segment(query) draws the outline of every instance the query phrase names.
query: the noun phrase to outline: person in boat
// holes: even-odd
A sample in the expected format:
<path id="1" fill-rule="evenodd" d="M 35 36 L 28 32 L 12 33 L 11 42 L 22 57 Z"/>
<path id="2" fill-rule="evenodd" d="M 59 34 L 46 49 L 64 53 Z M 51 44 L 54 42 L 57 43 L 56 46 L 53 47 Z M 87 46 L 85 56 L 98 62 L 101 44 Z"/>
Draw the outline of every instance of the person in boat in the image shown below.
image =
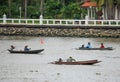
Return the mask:
<path id="1" fill-rule="evenodd" d="M 29 51 L 31 49 L 29 48 L 28 48 L 27 44 L 24 48 L 24 51 Z"/>
<path id="2" fill-rule="evenodd" d="M 15 46 L 11 45 L 10 51 L 11 50 L 15 49 Z"/>
<path id="3" fill-rule="evenodd" d="M 67 60 L 67 62 L 70 62 L 77 61 L 71 57 L 70 56 Z"/>
<path id="4" fill-rule="evenodd" d="M 84 48 L 84 44 L 80 47 L 83 48 Z"/>
<path id="5" fill-rule="evenodd" d="M 102 42 L 100 48 L 105 48 L 103 43 Z"/>
<path id="6" fill-rule="evenodd" d="M 86 47 L 87 48 L 92 48 L 91 45 L 91 43 L 89 41 Z"/>
<path id="7" fill-rule="evenodd" d="M 80 48 L 79 46 L 79 50 L 81 48 L 85 48 L 84 45 L 84 43 Z"/>
<path id="8" fill-rule="evenodd" d="M 63 61 L 62 58 L 58 58 L 60 59 L 57 61 L 62 62 Z"/>

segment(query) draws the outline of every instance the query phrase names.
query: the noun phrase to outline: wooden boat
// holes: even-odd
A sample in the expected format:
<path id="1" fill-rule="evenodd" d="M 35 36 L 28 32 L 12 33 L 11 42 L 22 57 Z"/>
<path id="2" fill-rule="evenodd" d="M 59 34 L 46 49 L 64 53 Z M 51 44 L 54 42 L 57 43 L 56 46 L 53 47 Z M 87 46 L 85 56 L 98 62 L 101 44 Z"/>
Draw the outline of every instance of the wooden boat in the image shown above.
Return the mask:
<path id="1" fill-rule="evenodd" d="M 81 48 L 76 48 L 76 50 L 113 50 L 113 48 L 112 47 L 102 48 L 83 48 L 79 47 Z"/>
<path id="2" fill-rule="evenodd" d="M 23 51 L 11 50 L 8 49 L 9 52 L 12 53 L 18 53 L 31 54 L 37 54 L 45 50 L 43 49 L 35 50 Z"/>
<path id="3" fill-rule="evenodd" d="M 60 61 L 50 62 L 53 64 L 63 65 L 61 64 L 69 65 L 92 65 L 100 62 L 102 61 L 94 60 L 88 60 L 86 61 L 80 61 L 68 62 L 58 62 Z"/>

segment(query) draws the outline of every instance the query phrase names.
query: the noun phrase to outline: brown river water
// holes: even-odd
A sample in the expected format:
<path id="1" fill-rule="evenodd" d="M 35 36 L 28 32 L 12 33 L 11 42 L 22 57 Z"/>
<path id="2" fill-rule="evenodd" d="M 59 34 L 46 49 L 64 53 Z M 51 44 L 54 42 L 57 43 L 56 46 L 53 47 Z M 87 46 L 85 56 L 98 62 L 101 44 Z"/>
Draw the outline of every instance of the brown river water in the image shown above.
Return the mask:
<path id="1" fill-rule="evenodd" d="M 120 38 L 87 38 L 67 37 L 21 37 L 12 36 L 8 37 L 0 37 L 0 82 L 120 82 Z M 69 56 L 71 56 L 78 61 L 83 60 L 97 59 L 103 62 L 90 66 L 91 65 L 57 65 L 51 64 L 49 63 L 58 60 L 58 58 L 63 58 L 64 62 Z M 7 51 L 10 47 L 10 45 L 14 45 L 16 48 L 16 50 L 23 50 L 25 45 L 28 45 L 32 50 L 39 49 L 45 49 L 42 53 L 36 54 L 12 54 Z M 93 50 L 91 51 L 87 50 L 81 51 L 83 50 L 75 50 L 75 48 L 79 48 L 82 44 L 87 45 L 88 42 L 91 42 L 93 48 L 94 47 L 100 47 L 100 43 L 104 43 L 105 47 L 112 47 L 115 49 L 111 51 L 107 50 L 106 50 L 100 51 L 102 50 Z"/>

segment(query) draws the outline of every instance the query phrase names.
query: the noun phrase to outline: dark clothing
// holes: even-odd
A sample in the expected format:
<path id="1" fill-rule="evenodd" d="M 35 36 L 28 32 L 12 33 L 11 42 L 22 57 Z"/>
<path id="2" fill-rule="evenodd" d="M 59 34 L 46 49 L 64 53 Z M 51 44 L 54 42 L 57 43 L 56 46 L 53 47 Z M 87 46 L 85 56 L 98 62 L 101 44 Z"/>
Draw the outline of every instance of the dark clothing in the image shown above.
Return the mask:
<path id="1" fill-rule="evenodd" d="M 12 44 L 10 50 L 16 49 L 15 48 Z"/>
<path id="2" fill-rule="evenodd" d="M 29 51 L 30 50 L 27 45 L 26 47 L 25 45 L 24 50 L 25 51 Z"/>
<path id="3" fill-rule="evenodd" d="M 62 60 L 63 59 L 59 58 L 59 62 L 62 62 Z"/>
<path id="4" fill-rule="evenodd" d="M 82 45 L 81 48 L 84 48 L 84 45 Z"/>

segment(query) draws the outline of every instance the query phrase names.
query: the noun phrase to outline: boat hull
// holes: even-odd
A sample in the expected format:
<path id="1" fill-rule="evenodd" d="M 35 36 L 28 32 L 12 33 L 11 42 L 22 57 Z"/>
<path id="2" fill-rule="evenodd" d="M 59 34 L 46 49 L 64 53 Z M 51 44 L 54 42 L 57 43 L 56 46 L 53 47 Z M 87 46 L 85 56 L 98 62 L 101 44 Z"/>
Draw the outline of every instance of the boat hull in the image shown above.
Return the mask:
<path id="1" fill-rule="evenodd" d="M 102 61 L 94 60 L 88 60 L 86 61 L 81 61 L 69 62 L 62 62 L 56 61 L 51 63 L 53 64 L 57 64 L 60 65 L 64 64 L 65 65 L 92 65 L 100 62 Z"/>
<path id="2" fill-rule="evenodd" d="M 7 50 L 11 53 L 15 53 L 22 54 L 20 53 L 27 54 L 37 54 L 45 50 L 43 49 L 39 49 L 41 50 L 35 50 L 25 51 L 21 51 L 11 50 Z"/>
<path id="3" fill-rule="evenodd" d="M 76 48 L 76 50 L 113 50 L 113 48 L 111 47 L 107 47 L 109 48 Z"/>

